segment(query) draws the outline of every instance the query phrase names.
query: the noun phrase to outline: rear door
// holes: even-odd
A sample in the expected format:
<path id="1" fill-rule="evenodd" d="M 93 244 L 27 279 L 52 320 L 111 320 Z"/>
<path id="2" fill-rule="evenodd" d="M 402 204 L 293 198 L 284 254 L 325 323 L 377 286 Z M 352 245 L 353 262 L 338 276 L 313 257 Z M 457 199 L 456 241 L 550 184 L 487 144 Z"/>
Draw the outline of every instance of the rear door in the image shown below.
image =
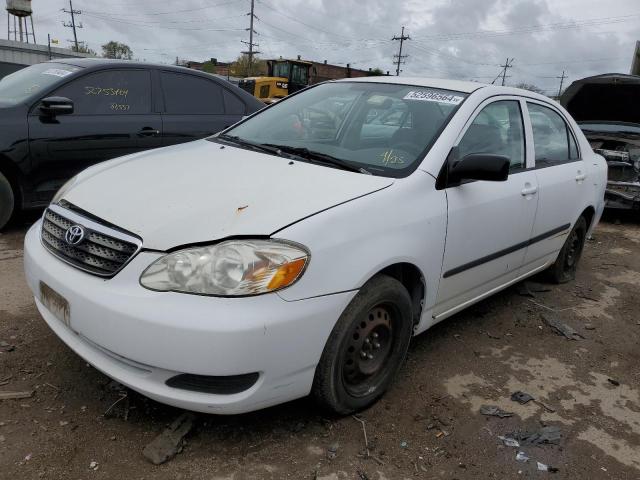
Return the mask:
<path id="1" fill-rule="evenodd" d="M 569 231 L 581 213 L 582 206 L 587 204 L 590 192 L 587 168 L 577 144 L 575 135 L 561 112 L 549 104 L 528 99 L 526 106 L 531 123 L 535 156 L 535 171 L 539 186 L 538 210 L 531 234 L 532 240 L 527 252 L 524 269 L 532 270 L 554 259 L 557 253 L 562 247 Z"/>
<path id="2" fill-rule="evenodd" d="M 86 74 L 69 82 L 46 95 L 66 97 L 74 101 L 74 113 L 66 115 L 59 115 L 53 118 L 39 115 L 39 101 L 32 108 L 28 118 L 29 130 L 29 146 L 34 165 L 34 180 L 39 199 L 45 199 L 67 179 L 90 165 L 116 157 L 159 146 L 161 141 L 161 119 L 159 114 L 152 111 L 153 104 L 150 72 L 143 69 L 110 69 Z"/>
<path id="3" fill-rule="evenodd" d="M 181 143 L 207 137 L 228 127 L 240 120 L 246 113 L 246 106 L 242 100 L 232 92 L 213 79 L 191 74 L 163 70 L 160 74 L 164 101 L 164 110 L 162 114 L 163 130 L 162 145 L 169 145 Z"/>
<path id="4" fill-rule="evenodd" d="M 497 97 L 486 101 L 480 106 L 463 133 L 457 145 L 459 158 L 475 153 L 483 153 L 507 156 L 511 163 L 508 179 L 504 182 L 482 181 L 471 181 L 446 188 L 448 208 L 448 217 L 446 243 L 443 259 L 443 271 L 434 312 L 436 317 L 447 315 L 463 308 L 467 304 L 516 278 L 523 262 L 537 208 L 537 180 L 525 147 L 525 131 L 523 119 L 523 102 L 516 97 Z"/>

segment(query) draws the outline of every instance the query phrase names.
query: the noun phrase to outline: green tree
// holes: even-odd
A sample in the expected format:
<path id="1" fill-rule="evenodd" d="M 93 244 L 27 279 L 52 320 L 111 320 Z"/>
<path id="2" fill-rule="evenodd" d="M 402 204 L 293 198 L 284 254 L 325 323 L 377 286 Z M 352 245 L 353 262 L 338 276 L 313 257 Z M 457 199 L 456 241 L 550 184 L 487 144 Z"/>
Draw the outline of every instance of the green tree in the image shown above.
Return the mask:
<path id="1" fill-rule="evenodd" d="M 230 71 L 231 75 L 236 77 L 259 76 L 267 75 L 268 70 L 266 61 L 259 58 L 254 55 L 251 67 L 249 69 L 249 58 L 247 54 L 242 54 L 231 64 Z"/>
<path id="2" fill-rule="evenodd" d="M 115 41 L 110 41 L 102 46 L 103 57 L 108 58 L 114 59 L 118 59 L 131 60 L 133 57 L 133 53 L 130 47 L 126 44 Z"/>

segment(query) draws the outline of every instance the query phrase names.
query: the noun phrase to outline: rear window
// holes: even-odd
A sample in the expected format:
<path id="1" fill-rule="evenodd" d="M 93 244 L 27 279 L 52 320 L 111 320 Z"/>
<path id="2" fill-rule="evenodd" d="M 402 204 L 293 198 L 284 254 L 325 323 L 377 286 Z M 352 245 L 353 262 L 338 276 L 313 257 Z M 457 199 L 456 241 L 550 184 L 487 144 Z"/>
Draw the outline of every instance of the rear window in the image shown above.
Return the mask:
<path id="1" fill-rule="evenodd" d="M 166 114 L 224 114 L 224 109 L 222 87 L 215 82 L 198 76 L 166 72 L 162 72 L 162 85 L 164 93 L 165 105 Z"/>

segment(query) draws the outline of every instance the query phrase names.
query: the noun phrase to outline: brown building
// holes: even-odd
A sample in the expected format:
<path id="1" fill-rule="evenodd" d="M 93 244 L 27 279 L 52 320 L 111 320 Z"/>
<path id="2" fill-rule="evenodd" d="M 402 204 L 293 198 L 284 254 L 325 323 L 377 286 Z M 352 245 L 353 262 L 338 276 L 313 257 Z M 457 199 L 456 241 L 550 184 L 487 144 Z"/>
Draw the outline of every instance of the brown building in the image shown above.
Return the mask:
<path id="1" fill-rule="evenodd" d="M 328 64 L 326 60 L 323 62 L 319 62 L 308 60 L 312 64 L 310 71 L 310 83 L 313 84 L 329 80 L 345 78 L 353 78 L 371 76 L 372 74 L 372 69 L 364 70 L 351 67 L 349 63 L 345 66 L 339 65 Z"/>
<path id="2" fill-rule="evenodd" d="M 218 75 L 225 76 L 229 76 L 230 72 L 229 71 L 231 63 L 227 62 L 220 62 L 213 58 L 211 60 L 203 62 L 191 61 L 186 61 L 182 62 L 182 65 L 192 69 L 203 71 L 207 65 L 206 72 Z"/>
<path id="3" fill-rule="evenodd" d="M 310 84 L 313 84 L 329 80 L 345 78 L 353 78 L 371 76 L 373 73 L 371 67 L 367 70 L 352 68 L 350 64 L 340 65 L 328 64 L 326 60 L 322 62 L 318 62 L 310 60 L 302 60 L 312 64 L 309 71 L 310 80 Z M 206 62 L 187 61 L 181 62 L 184 66 L 198 70 L 203 70 L 204 66 L 207 66 L 206 71 L 223 76 L 228 76 L 230 73 L 231 62 L 220 62 L 213 58 Z M 301 60 L 300 55 L 297 60 Z M 385 73 L 389 76 L 389 71 Z"/>

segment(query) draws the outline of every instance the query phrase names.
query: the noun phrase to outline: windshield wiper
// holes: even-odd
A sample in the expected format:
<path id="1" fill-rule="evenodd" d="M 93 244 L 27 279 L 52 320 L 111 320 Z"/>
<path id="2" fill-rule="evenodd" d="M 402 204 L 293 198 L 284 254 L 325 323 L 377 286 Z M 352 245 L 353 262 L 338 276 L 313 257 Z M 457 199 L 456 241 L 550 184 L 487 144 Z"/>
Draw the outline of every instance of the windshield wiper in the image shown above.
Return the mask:
<path id="1" fill-rule="evenodd" d="M 285 153 L 290 153 L 314 162 L 327 164 L 349 171 L 371 175 L 372 173 L 365 169 L 352 164 L 336 157 L 323 153 L 310 150 L 305 147 L 294 147 L 286 145 L 268 144 L 261 144 L 264 146 L 277 149 Z"/>
<path id="2" fill-rule="evenodd" d="M 274 154 L 278 156 L 283 156 L 280 148 L 264 144 L 256 143 L 248 141 L 236 136 L 222 134 L 214 138 L 216 138 L 243 147 L 247 147 L 257 151 L 261 151 Z"/>

